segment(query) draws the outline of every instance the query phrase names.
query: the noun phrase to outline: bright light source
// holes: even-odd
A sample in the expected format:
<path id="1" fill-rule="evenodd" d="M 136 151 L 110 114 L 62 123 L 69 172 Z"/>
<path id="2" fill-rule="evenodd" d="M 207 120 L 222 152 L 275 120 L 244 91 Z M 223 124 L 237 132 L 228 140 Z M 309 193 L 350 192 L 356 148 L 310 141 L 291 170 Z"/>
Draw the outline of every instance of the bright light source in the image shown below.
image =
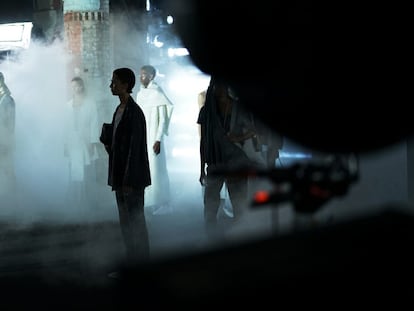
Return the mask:
<path id="1" fill-rule="evenodd" d="M 29 48 L 31 36 L 31 32 L 33 25 L 31 22 L 19 22 L 21 23 L 16 23 L 0 24 L 0 50 L 15 50 L 20 48 L 25 49 Z"/>
<path id="2" fill-rule="evenodd" d="M 161 48 L 164 44 L 164 42 L 158 40 L 159 36 L 157 34 L 154 38 L 153 43 L 156 47 Z"/>
<path id="3" fill-rule="evenodd" d="M 280 151 L 279 155 L 281 156 L 279 157 L 288 158 L 301 159 L 308 158 L 312 158 L 312 156 L 311 154 L 307 154 L 302 152 L 288 152 Z"/>
<path id="4" fill-rule="evenodd" d="M 186 48 L 169 48 L 168 51 L 168 56 L 170 57 L 181 56 L 185 56 L 190 54 Z"/>
<path id="5" fill-rule="evenodd" d="M 167 23 L 171 25 L 172 23 L 173 25 L 174 20 L 172 16 L 170 15 L 168 15 L 166 19 Z"/>
<path id="6" fill-rule="evenodd" d="M 197 69 L 196 71 L 190 74 L 188 73 L 180 73 L 169 74 L 168 85 L 168 89 L 172 92 L 176 92 L 177 95 L 182 94 L 188 93 L 188 90 L 198 90 L 195 92 L 199 92 L 202 90 L 206 89 L 208 85 L 210 80 L 210 76 L 205 74 L 201 72 Z M 187 116 L 179 122 L 184 122 L 188 121 Z M 173 119 L 179 121 L 175 118 L 178 118 L 177 113 Z M 195 99 L 197 95 L 194 95 Z M 196 104 L 194 107 L 198 107 Z"/>

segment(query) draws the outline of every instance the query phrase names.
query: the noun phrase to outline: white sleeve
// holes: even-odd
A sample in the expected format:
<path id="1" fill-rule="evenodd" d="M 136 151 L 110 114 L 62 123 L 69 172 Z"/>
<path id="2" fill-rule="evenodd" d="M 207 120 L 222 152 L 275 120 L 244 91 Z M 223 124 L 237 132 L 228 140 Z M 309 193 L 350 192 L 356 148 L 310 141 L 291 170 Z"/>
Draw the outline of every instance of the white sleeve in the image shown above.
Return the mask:
<path id="1" fill-rule="evenodd" d="M 157 141 L 161 141 L 165 132 L 165 128 L 167 117 L 167 109 L 165 105 L 163 105 L 157 107 L 158 124 L 156 132 L 155 139 Z"/>

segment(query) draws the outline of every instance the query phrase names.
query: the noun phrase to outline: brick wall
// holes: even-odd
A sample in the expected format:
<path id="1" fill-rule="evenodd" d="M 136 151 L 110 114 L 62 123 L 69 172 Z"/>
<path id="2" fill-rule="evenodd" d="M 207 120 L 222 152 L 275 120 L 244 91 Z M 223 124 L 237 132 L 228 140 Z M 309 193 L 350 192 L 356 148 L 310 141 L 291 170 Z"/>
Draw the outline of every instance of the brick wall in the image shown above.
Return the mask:
<path id="1" fill-rule="evenodd" d="M 65 43 L 67 47 L 67 51 L 72 55 L 72 61 L 68 66 L 68 79 L 71 79 L 75 74 L 79 74 L 83 77 L 88 88 L 96 100 L 98 107 L 100 118 L 107 121 L 110 105 L 107 104 L 108 98 L 112 99 L 108 86 L 112 69 L 112 45 L 110 33 L 109 0 L 86 1 L 88 0 L 69 1 L 65 0 L 64 5 L 64 21 Z M 87 10 L 90 8 L 94 8 L 94 10 Z M 79 68 L 79 73 L 75 72 Z"/>
<path id="2" fill-rule="evenodd" d="M 110 48 L 109 21 L 108 14 L 103 12 L 68 12 L 64 16 L 65 40 L 69 53 L 76 57 L 80 57 L 82 70 L 92 76 L 98 76 L 102 75 L 102 70 L 105 71 L 110 63 Z"/>

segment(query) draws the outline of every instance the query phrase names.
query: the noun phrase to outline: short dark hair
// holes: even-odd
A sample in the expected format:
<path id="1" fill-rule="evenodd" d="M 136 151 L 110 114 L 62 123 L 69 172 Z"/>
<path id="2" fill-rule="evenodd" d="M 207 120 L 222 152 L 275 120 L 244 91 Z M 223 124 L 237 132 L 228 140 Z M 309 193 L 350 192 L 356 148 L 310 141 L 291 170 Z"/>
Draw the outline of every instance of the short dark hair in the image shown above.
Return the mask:
<path id="1" fill-rule="evenodd" d="M 123 67 L 124 68 L 119 68 L 114 70 L 113 72 L 119 79 L 122 83 L 127 83 L 128 85 L 127 93 L 132 93 L 132 90 L 135 85 L 136 79 L 134 72 L 129 68 Z"/>
<path id="2" fill-rule="evenodd" d="M 154 67 L 151 65 L 145 65 L 141 67 L 141 70 L 143 70 L 147 72 L 148 73 L 153 76 L 153 79 L 156 75 L 156 71 L 155 67 Z"/>

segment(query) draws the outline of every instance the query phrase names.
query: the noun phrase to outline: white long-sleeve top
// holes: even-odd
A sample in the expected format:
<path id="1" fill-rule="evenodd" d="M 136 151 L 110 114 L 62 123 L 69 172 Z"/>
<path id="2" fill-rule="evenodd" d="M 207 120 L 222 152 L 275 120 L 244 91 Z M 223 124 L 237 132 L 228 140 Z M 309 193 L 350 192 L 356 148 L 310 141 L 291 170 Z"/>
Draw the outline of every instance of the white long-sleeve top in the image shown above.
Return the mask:
<path id="1" fill-rule="evenodd" d="M 160 87 L 152 80 L 147 87 L 141 86 L 136 98 L 136 101 L 143 111 L 145 116 L 147 127 L 147 139 L 148 153 L 152 184 L 145 189 L 145 206 L 160 206 L 169 202 L 170 196 L 169 177 L 166 162 L 165 144 L 163 144 L 164 136 L 169 134 L 168 130 L 173 108 L 172 103 Z M 161 149 L 158 155 L 154 153 L 153 146 L 156 141 L 161 142 Z"/>
<path id="2" fill-rule="evenodd" d="M 84 180 L 84 169 L 85 165 L 89 165 L 92 161 L 97 159 L 97 150 L 90 145 L 99 143 L 100 126 L 98 123 L 97 108 L 95 103 L 86 97 L 80 105 L 75 105 L 72 99 L 67 104 L 67 109 L 65 135 L 65 143 L 70 165 L 70 174 L 72 180 L 80 181 Z"/>
<path id="3" fill-rule="evenodd" d="M 150 131 L 153 132 L 148 143 L 151 143 L 162 140 L 163 135 L 168 135 L 169 124 L 173 110 L 173 104 L 156 82 L 151 81 L 147 87 L 141 86 L 136 98 L 136 102 L 143 110 L 146 117 L 147 127 L 151 127 Z"/>

